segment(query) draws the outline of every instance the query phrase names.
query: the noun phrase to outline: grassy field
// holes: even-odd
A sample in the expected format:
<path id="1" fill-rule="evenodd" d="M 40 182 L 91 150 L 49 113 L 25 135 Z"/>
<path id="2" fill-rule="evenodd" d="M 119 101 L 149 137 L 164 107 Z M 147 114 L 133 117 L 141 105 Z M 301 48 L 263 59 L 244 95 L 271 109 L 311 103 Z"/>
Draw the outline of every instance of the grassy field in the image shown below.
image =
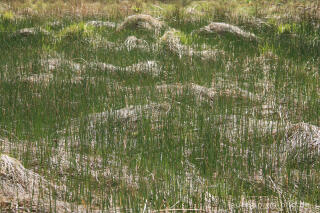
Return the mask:
<path id="1" fill-rule="evenodd" d="M 261 2 L 257 1 L 131 1 L 90 2 L 80 1 L 67 2 L 59 1 L 3 1 L 0 5 L 0 169 L 0 212 L 251 212 L 320 212 L 320 157 L 320 6 L 316 1 Z M 213 22 L 224 22 L 235 31 L 222 33 L 212 32 L 203 28 Z M 149 14 L 152 16 L 131 16 L 138 14 Z M 137 21 L 126 17 L 140 17 Z"/>

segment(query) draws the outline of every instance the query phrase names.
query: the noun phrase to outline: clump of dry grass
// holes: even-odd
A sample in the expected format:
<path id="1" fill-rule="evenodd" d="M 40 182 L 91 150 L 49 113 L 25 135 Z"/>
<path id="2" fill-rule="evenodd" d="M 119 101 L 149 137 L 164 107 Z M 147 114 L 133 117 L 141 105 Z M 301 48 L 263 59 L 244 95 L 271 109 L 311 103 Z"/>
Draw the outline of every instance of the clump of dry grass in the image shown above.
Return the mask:
<path id="1" fill-rule="evenodd" d="M 40 64 L 43 68 L 43 69 L 47 71 L 39 74 L 33 74 L 25 76 L 22 76 L 20 80 L 27 83 L 34 84 L 41 84 L 45 86 L 47 86 L 54 78 L 54 72 L 58 70 L 62 70 L 62 71 L 66 68 L 70 69 L 75 76 L 71 80 L 75 82 L 82 78 L 78 75 L 81 73 L 81 65 L 70 60 L 63 59 L 62 56 L 56 56 L 58 57 L 53 57 L 49 56 L 45 57 L 40 60 Z"/>
<path id="2" fill-rule="evenodd" d="M 62 56 L 58 56 L 53 58 L 49 57 L 47 59 L 43 58 L 41 61 L 41 66 L 42 66 L 48 70 L 51 71 L 58 69 L 64 66 L 67 66 L 72 70 L 76 72 L 79 72 L 81 68 L 81 65 L 72 61 L 68 60 L 62 58 Z"/>
<path id="3" fill-rule="evenodd" d="M 145 40 L 138 38 L 135 36 L 128 36 L 123 43 L 117 42 L 112 42 L 101 36 L 97 36 L 94 38 L 90 38 L 89 40 L 90 44 L 96 48 L 103 48 L 107 50 L 121 51 L 124 50 L 130 51 L 135 50 L 149 51 L 153 51 L 157 50 L 158 47 L 154 44 L 150 44 Z"/>
<path id="4" fill-rule="evenodd" d="M 54 192 L 58 197 L 62 198 L 64 188 L 51 183 L 41 176 L 23 167 L 21 163 L 17 160 L 2 153 L 0 156 L 0 206 L 1 210 L 8 211 L 12 211 L 27 212 L 32 209 L 34 211 L 51 212 L 50 197 Z M 71 212 L 69 204 L 58 200 L 56 207 L 58 211 Z"/>
<path id="5" fill-rule="evenodd" d="M 148 49 L 148 45 L 149 46 L 147 41 L 140 39 L 136 38 L 138 37 L 132 36 L 128 36 L 130 37 L 127 37 L 124 43 L 125 47 L 126 46 L 128 50 L 129 51 L 136 48 L 146 50 L 144 49 Z"/>
<path id="6" fill-rule="evenodd" d="M 125 69 L 127 72 L 138 73 L 149 73 L 154 76 L 158 76 L 162 71 L 162 69 L 158 62 L 154 61 L 145 61 L 147 62 L 142 62 L 135 64 L 132 65 L 125 68 Z"/>
<path id="7" fill-rule="evenodd" d="M 42 73 L 40 74 L 35 74 L 22 78 L 21 81 L 33 84 L 41 84 L 45 85 L 49 84 L 52 80 L 54 76 L 52 75 L 54 74 L 48 73 Z"/>
<path id="8" fill-rule="evenodd" d="M 312 165 L 317 162 L 317 159 L 319 159 L 320 149 L 320 128 L 316 126 L 305 123 L 298 123 L 291 126 L 288 130 L 286 134 L 286 141 L 285 148 L 284 152 L 287 154 L 288 160 L 293 161 L 297 164 L 308 163 Z"/>
<path id="9" fill-rule="evenodd" d="M 175 29 L 171 29 L 167 31 L 166 31 L 162 37 L 160 39 L 159 43 L 164 46 L 164 48 L 173 53 L 178 55 L 181 59 L 182 56 L 186 56 L 190 57 L 195 56 L 199 57 L 203 60 L 214 60 L 216 59 L 218 55 L 223 55 L 225 51 L 221 50 L 208 49 L 206 50 L 196 50 L 191 46 L 189 46 L 182 44 L 180 37 L 182 33 L 179 31 Z"/>
<path id="10" fill-rule="evenodd" d="M 41 28 L 37 28 L 33 27 L 34 28 L 24 28 L 17 31 L 13 33 L 13 36 L 17 36 L 28 37 L 33 36 L 38 34 L 49 35 L 51 34 L 47 31 Z"/>
<path id="11" fill-rule="evenodd" d="M 138 62 L 140 63 L 135 64 L 125 67 L 121 67 L 110 64 L 108 64 L 100 62 L 94 62 L 90 64 L 91 67 L 96 68 L 100 70 L 112 72 L 126 72 L 132 74 L 149 74 L 153 76 L 157 76 L 161 73 L 163 72 L 162 68 L 157 61 L 153 61 L 149 60 L 151 61 Z"/>
<path id="12" fill-rule="evenodd" d="M 131 122 L 135 122 L 141 119 L 144 112 L 145 113 L 149 113 L 150 116 L 155 117 L 159 116 L 160 112 L 166 112 L 170 109 L 170 105 L 166 103 L 159 104 L 153 103 L 145 105 L 129 106 L 121 109 L 108 112 L 97 113 L 95 114 L 89 115 L 90 120 L 94 121 L 103 119 L 104 120 L 111 116 L 118 120 L 122 122 L 127 121 Z"/>
<path id="13" fill-rule="evenodd" d="M 221 35 L 228 34 L 228 33 L 242 38 L 253 40 L 257 40 L 257 37 L 252 33 L 247 32 L 236 26 L 230 24 L 219 22 L 213 22 L 208 25 L 202 28 L 200 28 L 198 32 L 204 34 L 217 34 Z"/>
<path id="14" fill-rule="evenodd" d="M 107 21 L 100 21 L 92 20 L 94 21 L 90 21 L 85 24 L 89 26 L 99 27 L 103 27 L 114 28 L 116 27 L 116 23 Z"/>
<path id="15" fill-rule="evenodd" d="M 258 96 L 244 89 L 237 87 L 236 85 L 230 84 L 228 88 L 219 88 L 219 86 L 209 88 L 192 83 L 189 86 L 190 91 L 195 95 L 202 100 L 207 100 L 209 101 L 218 96 L 222 96 L 237 97 L 241 97 L 253 101 L 257 102 L 261 100 Z"/>
<path id="16" fill-rule="evenodd" d="M 185 46 L 181 44 L 180 38 L 177 36 L 178 32 L 178 31 L 174 29 L 169 29 L 171 30 L 166 31 L 162 37 L 160 39 L 160 43 L 162 43 L 168 50 L 181 56 L 185 51 L 188 51 Z"/>
<path id="17" fill-rule="evenodd" d="M 141 14 L 137 15 L 128 16 L 117 28 L 117 31 L 121 31 L 127 29 L 142 29 L 150 31 L 153 31 L 157 33 L 165 26 L 164 23 L 153 17 L 149 15 Z"/>

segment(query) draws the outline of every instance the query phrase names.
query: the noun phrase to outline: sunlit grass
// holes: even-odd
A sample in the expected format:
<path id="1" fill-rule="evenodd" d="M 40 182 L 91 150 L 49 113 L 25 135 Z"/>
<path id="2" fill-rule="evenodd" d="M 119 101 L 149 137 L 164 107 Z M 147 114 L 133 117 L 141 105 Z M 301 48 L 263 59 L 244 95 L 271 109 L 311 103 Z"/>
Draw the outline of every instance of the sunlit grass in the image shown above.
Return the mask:
<path id="1" fill-rule="evenodd" d="M 168 26 L 181 30 L 178 34 L 182 44 L 200 50 L 202 45 L 224 51 L 214 60 L 203 60 L 197 56 L 179 56 L 158 44 L 159 36 L 144 30 L 125 30 L 119 33 L 114 29 L 86 26 L 85 21 L 74 18 L 59 19 L 60 24 L 52 25 L 40 18 L 15 19 L 12 13 L 6 13 L 0 17 L 0 95 L 0 136 L 9 139 L 13 145 L 8 152 L 20 160 L 24 166 L 67 188 L 63 198 L 52 197 L 52 200 L 60 200 L 85 206 L 89 212 L 98 209 L 107 211 L 111 208 L 118 207 L 136 212 L 164 209 L 203 209 L 228 208 L 228 202 L 239 203 L 243 197 L 265 196 L 270 198 L 300 200 L 316 205 L 320 204 L 318 187 L 319 175 L 318 163 L 312 167 L 308 161 L 305 165 L 285 164 L 275 150 L 284 142 L 284 126 L 288 123 L 304 122 L 318 126 L 320 110 L 319 97 L 320 92 L 319 29 L 306 20 L 283 24 L 273 23 L 264 28 L 252 26 L 243 19 L 239 21 L 244 29 L 251 29 L 261 38 L 259 42 L 243 40 L 233 36 L 205 36 L 191 33 L 195 30 L 208 24 L 213 18 L 206 17 L 191 24 L 180 20 L 167 19 Z M 121 47 L 127 37 L 133 35 L 155 46 L 154 50 L 115 48 L 91 43 L 95 38 L 102 38 Z M 131 73 L 123 68 L 143 61 L 158 61 L 164 71 L 157 76 L 146 73 Z M 51 35 L 13 36 L 16 29 L 42 27 L 49 31 Z M 216 95 L 209 98 L 192 90 L 191 83 L 214 89 Z M 137 109 L 142 109 L 135 119 L 120 116 L 115 112 L 124 108 Z M 77 64 L 80 68 L 66 63 L 52 69 L 41 61 L 56 58 Z M 93 67 L 90 63 L 103 63 L 119 66 L 122 70 L 115 72 Z M 30 76 L 39 76 L 41 73 L 51 77 L 48 81 L 30 80 Z M 270 184 L 270 178 L 274 179 L 283 192 L 281 196 Z M 208 193 L 219 200 L 218 204 L 208 201 Z M 214 20 L 219 21 L 226 17 L 216 14 Z M 173 89 L 162 90 L 158 88 L 171 85 Z M 102 118 L 97 115 L 104 111 Z M 267 129 L 269 123 L 275 124 Z"/>

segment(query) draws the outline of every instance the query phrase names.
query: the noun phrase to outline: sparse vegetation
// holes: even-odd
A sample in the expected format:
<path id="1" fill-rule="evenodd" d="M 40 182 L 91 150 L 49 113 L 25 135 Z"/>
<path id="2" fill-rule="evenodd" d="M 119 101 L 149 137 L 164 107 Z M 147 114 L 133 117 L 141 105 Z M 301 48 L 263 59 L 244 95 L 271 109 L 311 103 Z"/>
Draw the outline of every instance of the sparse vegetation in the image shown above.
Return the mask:
<path id="1" fill-rule="evenodd" d="M 320 126 L 320 6 L 318 1 L 146 1 L 103 1 L 38 1 L 17 0 L 0 2 L 0 164 L 0 212 L 224 212 L 316 212 L 320 210 Z"/>

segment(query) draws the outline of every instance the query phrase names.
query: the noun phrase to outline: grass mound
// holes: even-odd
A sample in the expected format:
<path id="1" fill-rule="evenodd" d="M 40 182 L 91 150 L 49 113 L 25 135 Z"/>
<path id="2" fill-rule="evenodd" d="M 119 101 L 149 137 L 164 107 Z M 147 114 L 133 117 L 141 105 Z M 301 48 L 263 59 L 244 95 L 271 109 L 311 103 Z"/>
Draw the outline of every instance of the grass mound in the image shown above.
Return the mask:
<path id="1" fill-rule="evenodd" d="M 301 122 L 297 124 L 293 125 L 288 129 L 286 139 L 287 137 L 286 152 L 288 156 L 289 163 L 293 163 L 296 165 L 300 165 L 307 164 L 310 166 L 318 165 L 320 150 L 320 127 Z"/>
<path id="2" fill-rule="evenodd" d="M 53 193 L 57 197 L 61 197 L 62 188 L 51 183 L 46 180 L 41 176 L 23 167 L 21 163 L 17 160 L 7 155 L 1 154 L 0 159 L 0 207 L 2 211 L 13 211 L 26 212 L 33 211 L 50 212 L 53 210 L 50 203 L 50 197 Z M 61 201 L 57 201 L 56 210 L 59 212 L 71 212 L 69 204 Z"/>
<path id="3" fill-rule="evenodd" d="M 92 20 L 94 21 L 90 21 L 86 23 L 87 26 L 102 27 L 114 28 L 116 27 L 116 23 L 107 21 L 98 21 Z"/>
<path id="4" fill-rule="evenodd" d="M 140 14 L 138 15 L 133 15 L 128 17 L 117 27 L 117 31 L 119 31 L 133 29 L 133 30 L 142 29 L 150 31 L 159 32 L 162 27 L 164 27 L 164 23 L 153 17 L 149 15 Z"/>
<path id="5" fill-rule="evenodd" d="M 257 40 L 257 37 L 252 33 L 247 32 L 236 26 L 230 24 L 218 22 L 213 22 L 208 25 L 204 27 L 199 29 L 198 32 L 202 34 L 217 34 L 222 35 L 227 34 L 231 34 L 238 37 L 253 40 Z"/>
<path id="6" fill-rule="evenodd" d="M 34 28 L 24 28 L 17 31 L 12 35 L 15 37 L 29 37 L 37 35 L 49 35 L 51 34 L 47 31 L 41 28 L 37 28 L 33 27 Z"/>
<path id="7" fill-rule="evenodd" d="M 130 37 L 127 37 L 124 43 L 125 46 L 128 50 L 129 51 L 136 48 L 145 50 L 148 49 L 149 46 L 147 41 L 140 39 L 136 38 L 138 37 L 132 36 L 128 36 Z"/>
<path id="8" fill-rule="evenodd" d="M 166 31 L 162 37 L 161 37 L 159 42 L 164 48 L 165 49 L 172 53 L 177 55 L 181 58 L 183 56 L 193 57 L 194 56 L 201 58 L 203 60 L 210 60 L 214 61 L 215 60 L 217 56 L 222 55 L 225 53 L 221 50 L 211 49 L 197 50 L 191 46 L 192 42 L 191 41 L 191 37 L 192 36 L 188 37 L 183 33 L 175 29 L 171 29 L 167 31 Z M 185 45 L 185 44 L 189 44 L 190 45 Z"/>

